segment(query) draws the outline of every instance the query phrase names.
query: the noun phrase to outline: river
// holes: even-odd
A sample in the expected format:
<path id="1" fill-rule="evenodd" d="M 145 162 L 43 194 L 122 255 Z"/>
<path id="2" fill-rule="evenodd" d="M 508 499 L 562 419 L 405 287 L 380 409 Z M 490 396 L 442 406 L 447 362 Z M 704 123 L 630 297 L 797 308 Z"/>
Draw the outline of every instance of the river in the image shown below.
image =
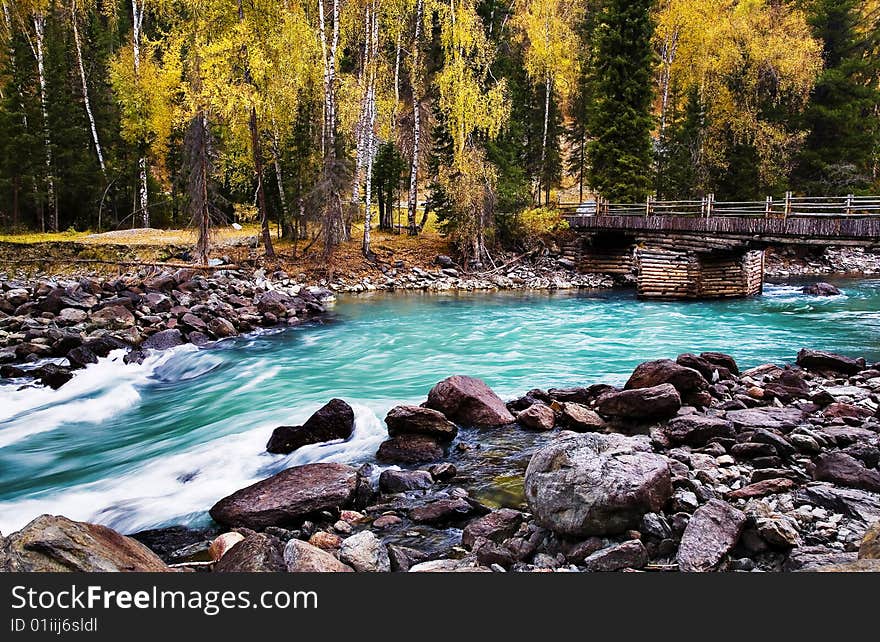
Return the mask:
<path id="1" fill-rule="evenodd" d="M 106 524 L 126 533 L 167 524 L 206 524 L 206 510 L 222 496 L 289 466 L 315 461 L 368 462 L 386 435 L 382 418 L 394 404 L 422 402 L 434 383 L 454 373 L 481 377 L 506 399 L 536 387 L 562 387 L 602 382 L 622 384 L 638 362 L 715 349 L 733 354 L 743 368 L 769 361 L 792 363 L 800 347 L 813 347 L 880 360 L 880 280 L 838 281 L 845 295 L 823 299 L 803 295 L 795 285 L 768 285 L 762 298 L 713 302 L 643 302 L 630 292 L 606 291 L 429 295 L 383 295 L 343 298 L 334 305 L 327 323 L 224 341 L 208 351 L 186 346 L 152 357 L 140 365 L 126 365 L 119 354 L 85 369 L 59 391 L 0 385 L 0 532 L 14 531 L 42 512 Z M 275 426 L 299 424 L 333 396 L 343 398 L 356 409 L 356 431 L 349 442 L 307 446 L 286 457 L 264 453 L 265 444 Z"/>

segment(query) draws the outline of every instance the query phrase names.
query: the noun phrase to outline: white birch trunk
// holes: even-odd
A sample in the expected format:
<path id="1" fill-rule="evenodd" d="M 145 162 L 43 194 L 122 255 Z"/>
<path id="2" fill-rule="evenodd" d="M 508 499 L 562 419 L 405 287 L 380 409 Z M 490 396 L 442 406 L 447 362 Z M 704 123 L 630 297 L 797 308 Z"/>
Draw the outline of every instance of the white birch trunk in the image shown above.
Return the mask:
<path id="1" fill-rule="evenodd" d="M 552 91 L 552 78 L 549 73 L 545 75 L 545 93 L 544 116 L 541 155 L 540 174 L 538 178 L 537 201 L 537 205 L 541 205 L 542 187 L 547 187 L 543 184 L 546 171 L 546 166 L 549 120 L 549 115 L 550 99 Z"/>
<path id="2" fill-rule="evenodd" d="M 412 153 L 410 172 L 410 180 L 408 200 L 408 225 L 410 236 L 419 233 L 416 224 L 416 216 L 418 196 L 418 177 L 420 161 L 420 145 L 421 129 L 420 106 L 420 44 L 424 5 L 424 0 L 416 0 L 416 20 L 413 37 L 411 79 L 413 111 L 413 130 Z"/>
<path id="3" fill-rule="evenodd" d="M 374 0 L 372 4 L 371 16 L 369 57 L 365 66 L 367 70 L 367 118 L 365 135 L 366 139 L 366 169 L 365 202 L 365 216 L 363 246 L 363 255 L 370 257 L 370 250 L 372 219 L 371 202 L 372 180 L 375 140 L 374 130 L 376 117 L 376 101 L 375 96 L 376 74 L 376 57 L 378 53 L 378 19 Z"/>
<path id="4" fill-rule="evenodd" d="M 83 60 L 81 39 L 79 34 L 77 9 L 76 0 L 72 0 L 71 5 L 71 20 L 76 52 L 77 61 L 83 94 L 83 100 L 85 109 L 89 123 L 91 133 L 101 171 L 106 176 L 106 168 L 102 150 L 91 106 Z"/>
<path id="5" fill-rule="evenodd" d="M 36 11 L 33 16 L 33 22 L 35 35 L 34 42 L 34 53 L 37 65 L 38 78 L 40 90 L 40 100 L 44 139 L 45 153 L 47 199 L 50 213 L 50 228 L 54 231 L 58 231 L 59 224 L 53 172 L 53 158 L 51 136 L 48 119 L 48 102 L 44 60 L 45 18 L 42 12 Z"/>
<path id="6" fill-rule="evenodd" d="M 273 162 L 282 210 L 282 212 L 285 222 L 290 222 L 288 205 L 284 188 L 282 169 L 280 159 L 280 136 L 277 127 L 273 125 L 273 143 L 272 147 L 273 157 Z"/>
<path id="7" fill-rule="evenodd" d="M 144 0 L 131 0 L 133 29 L 132 34 L 133 56 L 133 64 L 135 77 L 139 82 L 140 74 L 142 25 L 144 14 Z M 150 222 L 148 192 L 148 180 L 147 161 L 145 153 L 143 149 L 138 160 L 139 189 L 138 208 L 141 217 L 142 227 L 149 228 Z"/>

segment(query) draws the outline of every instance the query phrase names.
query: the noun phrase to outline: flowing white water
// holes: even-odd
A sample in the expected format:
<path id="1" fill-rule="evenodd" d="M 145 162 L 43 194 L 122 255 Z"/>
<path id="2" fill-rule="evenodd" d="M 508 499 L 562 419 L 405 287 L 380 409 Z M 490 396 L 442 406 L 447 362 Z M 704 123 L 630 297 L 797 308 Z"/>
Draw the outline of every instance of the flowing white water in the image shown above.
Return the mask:
<path id="1" fill-rule="evenodd" d="M 803 296 L 795 286 L 770 286 L 763 298 L 745 301 L 685 303 L 647 303 L 619 293 L 446 296 L 379 296 L 339 302 L 332 323 L 222 342 L 212 351 L 186 346 L 148 358 L 143 364 L 124 364 L 119 352 L 80 372 L 58 391 L 0 384 L 0 531 L 9 533 L 44 512 L 103 523 L 127 533 L 170 523 L 206 523 L 206 510 L 221 497 L 287 467 L 316 460 L 358 464 L 371 459 L 385 434 L 383 415 L 397 403 L 420 403 L 434 383 L 455 372 L 482 377 L 505 398 L 532 388 L 622 382 L 636 364 L 650 358 L 673 357 L 683 351 L 723 350 L 732 354 L 746 367 L 766 361 L 791 362 L 800 347 L 815 347 L 878 358 L 880 281 L 844 283 L 847 295 L 825 299 Z M 349 442 L 307 446 L 286 457 L 267 454 L 264 447 L 275 426 L 299 424 L 333 396 L 347 400 L 356 410 L 356 432 Z"/>

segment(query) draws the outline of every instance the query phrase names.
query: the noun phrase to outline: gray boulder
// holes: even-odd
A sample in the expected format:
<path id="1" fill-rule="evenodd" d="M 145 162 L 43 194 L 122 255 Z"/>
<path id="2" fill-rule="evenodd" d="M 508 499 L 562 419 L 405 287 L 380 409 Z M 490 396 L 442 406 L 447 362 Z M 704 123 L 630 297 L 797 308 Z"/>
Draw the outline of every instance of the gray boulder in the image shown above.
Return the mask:
<path id="1" fill-rule="evenodd" d="M 579 435 L 564 433 L 559 438 L 533 455 L 525 475 L 525 496 L 531 511 L 541 525 L 560 534 L 574 537 L 615 534 L 637 526 L 645 513 L 659 511 L 672 495 L 671 475 L 667 459 L 651 452 L 646 440 L 614 434 L 605 435 L 594 433 Z"/>
<path id="2" fill-rule="evenodd" d="M 386 546 L 370 531 L 365 530 L 343 540 L 339 553 L 340 560 L 360 572 L 390 572 L 391 568 L 389 555 Z"/>

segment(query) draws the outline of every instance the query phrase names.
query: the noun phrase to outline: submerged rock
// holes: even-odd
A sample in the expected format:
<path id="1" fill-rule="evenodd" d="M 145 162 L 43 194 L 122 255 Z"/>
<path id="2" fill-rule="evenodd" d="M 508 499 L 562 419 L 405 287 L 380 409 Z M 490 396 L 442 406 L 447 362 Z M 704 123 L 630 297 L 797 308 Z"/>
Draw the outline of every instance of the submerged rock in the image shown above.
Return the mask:
<path id="1" fill-rule="evenodd" d="M 824 282 L 820 282 L 802 287 L 802 293 L 813 296 L 837 296 L 843 293 L 834 285 Z"/>
<path id="2" fill-rule="evenodd" d="M 286 524 L 322 510 L 348 507 L 354 500 L 362 480 L 357 470 L 350 466 L 333 463 L 315 463 L 291 468 L 238 491 L 216 503 L 210 510 L 211 517 L 219 523 L 229 526 L 242 526 L 254 528 Z"/>
<path id="3" fill-rule="evenodd" d="M 579 435 L 564 433 L 562 437 L 535 453 L 528 466 L 525 479 L 525 493 L 529 508 L 541 525 L 558 533 L 573 537 L 614 534 L 636 527 L 645 513 L 659 511 L 672 495 L 671 475 L 667 459 L 650 452 L 645 440 L 614 434 L 604 435 L 593 433 Z"/>
<path id="4" fill-rule="evenodd" d="M 60 516 L 43 515 L 35 519 L 19 531 L 0 539 L 0 571 L 9 572 L 161 572 L 171 570 L 158 556 L 141 543 L 104 526 L 71 520 Z"/>
<path id="5" fill-rule="evenodd" d="M 460 425 L 481 428 L 501 426 L 514 423 L 515 419 L 501 399 L 482 381 L 472 377 L 457 375 L 448 378 L 435 385 L 429 393 L 426 407 L 443 413 L 446 417 Z"/>
<path id="6" fill-rule="evenodd" d="M 301 426 L 283 426 L 275 429 L 265 449 L 272 454 L 288 454 L 303 446 L 311 444 L 350 438 L 354 430 L 354 412 L 350 405 L 340 399 L 333 399 L 317 411 Z"/>

